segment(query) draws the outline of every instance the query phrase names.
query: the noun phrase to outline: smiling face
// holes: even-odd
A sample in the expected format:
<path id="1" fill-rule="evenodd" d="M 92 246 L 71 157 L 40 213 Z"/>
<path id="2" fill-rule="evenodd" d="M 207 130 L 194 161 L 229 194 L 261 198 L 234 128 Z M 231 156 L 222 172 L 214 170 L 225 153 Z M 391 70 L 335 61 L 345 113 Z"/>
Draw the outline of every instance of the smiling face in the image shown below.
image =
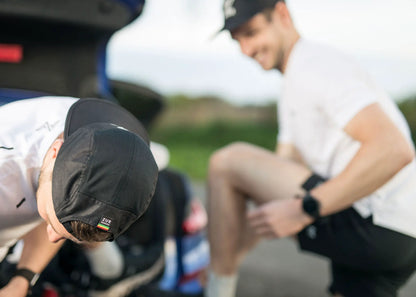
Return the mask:
<path id="1" fill-rule="evenodd" d="M 299 39 L 299 35 L 294 27 L 286 6 L 283 2 L 278 2 L 275 7 L 266 12 L 258 13 L 248 21 L 236 29 L 231 32 L 232 38 L 239 42 L 241 51 L 246 55 L 254 59 L 266 70 L 277 69 L 283 73 L 291 50 L 296 41 Z"/>
<path id="2" fill-rule="evenodd" d="M 281 62 L 282 50 L 281 48 L 282 42 L 279 37 L 279 31 L 273 25 L 273 23 L 268 20 L 265 15 L 260 13 L 256 15 L 243 25 L 236 30 L 232 32 L 232 37 L 239 42 L 242 53 L 256 60 L 266 71 L 277 67 Z"/>
<path id="3" fill-rule="evenodd" d="M 57 154 L 63 142 L 61 139 L 57 139 L 49 149 L 44 159 L 39 179 L 39 184 L 36 195 L 37 199 L 37 205 L 39 214 L 47 224 L 47 229 L 48 239 L 52 242 L 57 242 L 63 239 L 69 239 L 75 242 L 80 243 L 75 237 L 71 235 L 59 221 L 56 215 L 53 203 L 52 194 L 52 174 Z"/>

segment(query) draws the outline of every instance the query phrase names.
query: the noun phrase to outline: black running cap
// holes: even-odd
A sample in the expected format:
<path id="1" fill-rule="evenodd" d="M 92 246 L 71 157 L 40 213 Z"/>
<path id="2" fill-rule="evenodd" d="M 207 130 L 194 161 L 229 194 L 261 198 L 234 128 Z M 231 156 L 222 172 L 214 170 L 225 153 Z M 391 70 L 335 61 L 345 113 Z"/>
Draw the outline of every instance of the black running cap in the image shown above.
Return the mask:
<path id="1" fill-rule="evenodd" d="M 158 176 L 158 168 L 149 147 L 147 133 L 141 124 L 135 117 L 122 107 L 108 101 L 95 99 L 81 99 L 71 106 L 66 119 L 63 144 L 58 153 L 55 163 L 52 180 L 52 194 L 55 212 L 58 219 L 64 226 L 69 233 L 73 234 L 70 221 L 79 221 L 111 233 L 111 240 L 115 239 L 145 212 L 153 196 Z"/>
<path id="2" fill-rule="evenodd" d="M 109 123 L 123 128 L 139 136 L 149 145 L 149 137 L 145 129 L 135 116 L 122 107 L 107 100 L 95 99 L 81 99 L 71 106 L 66 119 L 64 135 L 64 139 L 81 127 L 94 123 Z"/>
<path id="3" fill-rule="evenodd" d="M 221 31 L 225 30 L 232 31 L 236 29 L 245 23 L 258 13 L 262 11 L 267 8 L 272 8 L 277 2 L 283 0 L 225 0 L 223 6 L 224 21 L 224 25 Z"/>

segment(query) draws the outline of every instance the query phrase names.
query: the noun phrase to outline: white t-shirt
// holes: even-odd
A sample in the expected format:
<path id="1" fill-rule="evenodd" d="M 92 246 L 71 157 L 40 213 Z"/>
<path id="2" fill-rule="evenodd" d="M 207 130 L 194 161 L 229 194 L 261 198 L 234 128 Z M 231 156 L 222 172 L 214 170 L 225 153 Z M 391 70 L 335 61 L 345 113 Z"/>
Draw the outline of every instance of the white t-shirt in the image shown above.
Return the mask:
<path id="1" fill-rule="evenodd" d="M 0 236 L 0 262 L 9 249 L 18 239 L 37 226 L 42 221 L 38 214 L 35 194 L 38 184 L 38 177 L 44 156 L 52 143 L 64 129 L 65 120 L 69 108 L 78 99 L 66 97 L 43 97 L 39 98 L 17 101 L 0 107 Z"/>
<path id="2" fill-rule="evenodd" d="M 365 72 L 351 59 L 331 48 L 302 39 L 300 39 L 294 47 L 289 59 L 283 80 L 282 97 L 279 103 L 279 131 L 278 139 L 279 143 L 290 143 L 294 144 L 311 170 L 326 178 L 331 178 L 339 174 L 351 160 L 360 147 L 360 143 L 351 138 L 343 129 L 352 118 L 365 107 L 373 103 L 378 103 L 411 143 L 412 142 L 409 129 L 405 119 L 395 104 L 383 90 L 373 82 Z M 412 236 L 416 238 L 416 217 L 413 213 L 416 209 L 416 162 L 412 161 L 388 182 L 372 194 L 354 203 L 354 207 L 364 218 L 372 215 L 375 224 Z"/>

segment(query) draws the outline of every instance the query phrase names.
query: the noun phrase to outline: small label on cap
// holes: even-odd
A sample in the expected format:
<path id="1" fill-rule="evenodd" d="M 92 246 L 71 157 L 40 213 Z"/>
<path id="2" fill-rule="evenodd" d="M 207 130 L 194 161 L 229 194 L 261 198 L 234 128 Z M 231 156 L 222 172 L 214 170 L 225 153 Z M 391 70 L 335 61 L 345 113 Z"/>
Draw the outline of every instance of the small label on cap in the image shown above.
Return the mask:
<path id="1" fill-rule="evenodd" d="M 112 220 L 108 218 L 104 217 L 103 216 L 97 226 L 97 228 L 101 229 L 105 231 L 108 231 L 110 228 Z"/>

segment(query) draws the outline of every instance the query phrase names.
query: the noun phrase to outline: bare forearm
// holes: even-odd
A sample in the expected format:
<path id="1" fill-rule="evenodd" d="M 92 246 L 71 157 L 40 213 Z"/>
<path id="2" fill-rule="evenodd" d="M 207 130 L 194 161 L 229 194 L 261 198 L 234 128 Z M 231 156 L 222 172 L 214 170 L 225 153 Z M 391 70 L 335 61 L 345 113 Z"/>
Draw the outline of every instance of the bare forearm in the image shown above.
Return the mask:
<path id="1" fill-rule="evenodd" d="M 383 142 L 375 142 L 363 145 L 344 171 L 339 175 L 318 187 L 310 192 L 320 200 L 322 205 L 321 212 L 322 215 L 327 215 L 349 207 L 356 201 L 372 193 L 384 184 L 406 165 L 413 160 L 414 154 L 412 149 L 405 141 L 401 140 L 395 142 L 391 142 L 387 139 Z"/>
<path id="2" fill-rule="evenodd" d="M 53 243 L 49 241 L 47 236 L 46 229 L 46 225 L 47 224 L 43 223 L 23 237 L 24 242 L 24 246 L 21 258 L 18 264 L 18 268 L 26 268 L 31 270 L 37 273 L 41 272 L 51 260 L 58 251 L 62 245 L 64 241 Z"/>
<path id="3" fill-rule="evenodd" d="M 37 227 L 23 237 L 24 245 L 20 261 L 17 266 L 17 268 L 23 268 L 28 269 L 36 273 L 40 273 L 46 266 L 57 252 L 62 245 L 63 242 L 57 243 L 53 243 L 48 240 L 46 230 L 46 224 L 42 223 Z M 6 296 L 25 297 L 29 288 L 29 281 L 25 278 L 21 276 L 14 276 L 6 286 L 0 289 L 0 297 Z"/>

